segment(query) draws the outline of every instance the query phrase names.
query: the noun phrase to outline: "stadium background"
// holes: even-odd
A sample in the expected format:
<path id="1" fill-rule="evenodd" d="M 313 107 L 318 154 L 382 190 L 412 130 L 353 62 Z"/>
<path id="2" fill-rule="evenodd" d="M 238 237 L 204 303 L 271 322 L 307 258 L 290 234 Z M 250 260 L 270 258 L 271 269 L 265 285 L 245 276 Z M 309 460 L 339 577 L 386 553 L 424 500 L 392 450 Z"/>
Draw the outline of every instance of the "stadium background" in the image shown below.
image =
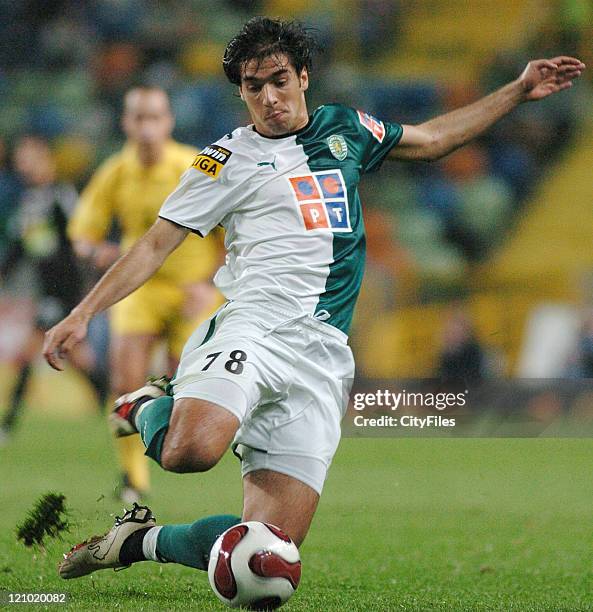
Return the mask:
<path id="1" fill-rule="evenodd" d="M 316 28 L 324 49 L 316 63 L 309 107 L 335 100 L 368 110 L 386 121 L 417 122 L 471 101 L 516 76 L 529 58 L 566 53 L 590 59 L 591 4 L 582 0 L 497 2 L 485 0 L 463 3 L 463 7 L 444 1 L 259 2 L 223 1 L 212 12 L 205 1 L 156 3 L 128 0 L 119 2 L 46 2 L 2 3 L 0 67 L 0 165 L 0 195 L 2 243 L 18 201 L 19 180 L 11 169 L 11 146 L 18 134 L 37 133 L 51 139 L 60 178 L 82 188 L 100 161 L 122 145 L 119 123 L 122 93 L 134 83 L 159 84 L 170 92 L 177 121 L 176 138 L 201 147 L 248 120 L 242 105 L 223 76 L 219 60 L 225 43 L 249 15 L 264 13 L 299 18 Z M 537 104 L 523 106 L 474 144 L 435 164 L 386 164 L 379 174 L 367 178 L 362 187 L 368 233 L 368 269 L 352 337 L 361 375 L 428 377 L 438 372 L 440 354 L 455 335 L 454 327 L 474 327 L 489 375 L 560 376 L 575 372 L 578 359 L 578 308 L 587 306 L 591 298 L 591 185 L 587 177 L 591 165 L 590 86 L 581 80 L 575 89 Z M 27 323 L 25 302 L 14 300 L 32 293 L 25 269 L 2 293 L 2 359 L 7 360 Z M 534 341 L 528 323 L 539 315 L 549 319 L 553 337 L 559 325 L 574 343 L 563 342 L 562 358 L 551 363 L 530 363 Z M 534 339 L 538 348 L 547 347 L 546 338 Z M 3 368 L 3 392 L 11 384 Z M 542 309 L 544 303 L 557 304 L 556 308 Z"/>
<path id="2" fill-rule="evenodd" d="M 415 123 L 473 100 L 516 77 L 530 58 L 574 54 L 593 67 L 593 9 L 587 0 L 475 0 L 459 3 L 442 0 L 299 0 L 146 2 L 141 0 L 4 2 L 0 2 L 0 237 L 4 246 L 21 187 L 12 167 L 11 151 L 18 136 L 32 132 L 50 139 L 60 178 L 82 188 L 99 163 L 123 144 L 119 127 L 122 93 L 134 83 L 163 85 L 170 92 L 177 121 L 175 138 L 202 147 L 249 119 L 222 72 L 220 60 L 224 45 L 249 16 L 260 14 L 297 18 L 316 28 L 324 50 L 315 63 L 309 107 L 334 100 L 364 109 L 385 120 Z M 593 220 L 591 68 L 574 88 L 543 102 L 523 106 L 473 144 L 434 164 L 385 164 L 381 172 L 366 179 L 361 188 L 368 235 L 368 268 L 351 339 L 361 374 L 370 377 L 425 377 L 437 375 L 448 346 L 467 341 L 478 345 L 483 358 L 480 376 L 589 377 L 587 349 L 593 350 L 588 321 L 593 300 Z M 95 411 L 91 389 L 76 373 L 56 374 L 40 360 L 26 401 L 30 409 L 15 445 L 1 450 L 10 465 L 28 465 L 34 473 L 36 452 L 46 448 L 45 426 L 34 423 L 35 414 L 48 421 L 47 431 L 57 431 L 59 419 L 68 414 L 82 433 L 96 431 L 87 424 Z M 29 325 L 35 291 L 26 264 L 3 285 L 0 294 L 0 401 L 9 394 L 15 372 L 11 361 Z M 12 500 L 23 491 L 27 502 L 43 490 L 43 478 L 31 478 L 31 486 L 18 485 L 6 498 Z M 382 461 L 369 452 L 369 463 Z"/>

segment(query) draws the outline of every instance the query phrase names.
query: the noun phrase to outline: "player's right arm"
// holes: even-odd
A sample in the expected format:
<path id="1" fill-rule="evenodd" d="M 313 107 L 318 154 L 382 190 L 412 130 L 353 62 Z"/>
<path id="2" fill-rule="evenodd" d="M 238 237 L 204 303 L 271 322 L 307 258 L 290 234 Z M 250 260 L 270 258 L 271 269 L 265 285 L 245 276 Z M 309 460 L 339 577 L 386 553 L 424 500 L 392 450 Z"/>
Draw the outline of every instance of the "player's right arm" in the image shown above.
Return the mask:
<path id="1" fill-rule="evenodd" d="M 79 342 L 86 336 L 89 321 L 96 314 L 108 308 L 131 293 L 145 283 L 161 266 L 170 253 L 177 248 L 190 230 L 160 217 L 146 234 L 108 270 L 81 303 L 63 320 L 46 333 L 43 353 L 50 366 L 58 370 L 63 370 L 63 357 Z"/>

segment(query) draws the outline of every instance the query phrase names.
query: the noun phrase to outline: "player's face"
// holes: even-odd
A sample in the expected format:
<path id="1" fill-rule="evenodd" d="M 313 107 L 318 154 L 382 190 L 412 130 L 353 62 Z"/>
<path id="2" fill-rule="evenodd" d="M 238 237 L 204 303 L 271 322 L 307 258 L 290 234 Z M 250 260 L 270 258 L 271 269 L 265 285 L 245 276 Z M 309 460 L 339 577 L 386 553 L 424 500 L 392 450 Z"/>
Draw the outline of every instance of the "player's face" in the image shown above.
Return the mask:
<path id="1" fill-rule="evenodd" d="M 141 146 L 153 147 L 162 145 L 170 138 L 174 124 L 167 97 L 165 93 L 157 90 L 151 91 L 133 90 L 126 96 L 124 113 L 122 121 L 123 129 L 129 139 Z"/>
<path id="2" fill-rule="evenodd" d="M 308 87 L 308 74 L 305 68 L 299 76 L 285 54 L 268 57 L 259 63 L 254 60 L 247 62 L 243 71 L 240 92 L 258 132 L 266 136 L 278 136 L 292 132 L 305 126 L 308 121 L 308 113 L 305 98 L 305 92 Z"/>
<path id="3" fill-rule="evenodd" d="M 24 137 L 15 147 L 13 159 L 15 168 L 25 183 L 32 186 L 38 186 L 52 182 L 54 178 L 55 164 L 49 147 L 46 143 L 33 138 Z"/>

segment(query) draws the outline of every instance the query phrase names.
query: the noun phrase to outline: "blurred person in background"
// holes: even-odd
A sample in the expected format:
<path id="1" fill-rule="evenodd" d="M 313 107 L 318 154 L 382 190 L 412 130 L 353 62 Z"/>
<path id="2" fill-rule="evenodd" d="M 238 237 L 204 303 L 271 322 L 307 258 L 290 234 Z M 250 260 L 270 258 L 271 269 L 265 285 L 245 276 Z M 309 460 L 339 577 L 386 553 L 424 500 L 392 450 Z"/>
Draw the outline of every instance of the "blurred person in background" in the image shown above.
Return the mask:
<path id="1" fill-rule="evenodd" d="M 478 382 L 486 376 L 486 356 L 477 338 L 472 320 L 468 314 L 459 308 L 450 313 L 444 324 L 442 349 L 440 354 L 437 375 L 443 382 Z"/>
<path id="2" fill-rule="evenodd" d="M 593 307 L 589 307 L 583 314 L 581 327 L 578 334 L 576 352 L 575 364 L 569 364 L 569 374 L 582 378 L 593 378 Z"/>
<path id="3" fill-rule="evenodd" d="M 181 175 L 191 163 L 197 152 L 194 148 L 176 142 L 171 138 L 174 121 L 166 91 L 153 87 L 135 87 L 125 94 L 122 127 L 128 140 L 121 151 L 107 159 L 97 171 L 82 194 L 68 229 L 78 255 L 103 270 L 116 260 L 121 250 L 125 251 L 152 226 L 163 201 L 176 186 Z M 166 340 L 168 352 L 168 376 L 174 373 L 184 344 L 196 325 L 218 305 L 219 297 L 210 280 L 219 261 L 221 246 L 217 236 L 200 239 L 191 235 L 149 282 L 112 308 L 110 315 L 111 340 L 110 353 L 110 381 L 112 393 L 116 398 L 142 386 L 149 372 L 152 350 L 161 339 Z M 149 488 L 148 466 L 142 443 L 135 437 L 118 439 L 118 454 L 123 474 L 118 494 L 125 503 L 138 500 Z M 113 222 L 117 223 L 122 235 L 121 245 L 106 241 Z"/>
<path id="4" fill-rule="evenodd" d="M 16 357 L 18 372 L 9 400 L 9 405 L 0 425 L 0 438 L 5 440 L 14 428 L 32 372 L 32 365 L 43 343 L 43 333 L 49 329 L 76 305 L 84 293 L 85 280 L 83 272 L 78 265 L 66 229 L 78 196 L 73 185 L 57 182 L 55 165 L 49 145 L 44 139 L 36 136 L 24 136 L 17 143 L 14 150 L 14 167 L 22 184 L 22 190 L 7 228 L 8 240 L 0 265 L 0 276 L 5 279 L 23 259 L 27 261 L 35 274 L 35 282 L 39 295 L 36 301 L 36 312 L 33 328 Z M 106 398 L 106 382 L 95 367 L 94 354 L 85 341 L 70 356 L 71 363 L 88 377 L 96 391 L 99 403 L 103 404 Z"/>
<path id="5" fill-rule="evenodd" d="M 10 240 L 8 223 L 13 214 L 14 210 L 17 205 L 20 191 L 20 186 L 16 176 L 9 166 L 8 148 L 4 140 L 0 137 L 0 256 L 3 256 Z"/>

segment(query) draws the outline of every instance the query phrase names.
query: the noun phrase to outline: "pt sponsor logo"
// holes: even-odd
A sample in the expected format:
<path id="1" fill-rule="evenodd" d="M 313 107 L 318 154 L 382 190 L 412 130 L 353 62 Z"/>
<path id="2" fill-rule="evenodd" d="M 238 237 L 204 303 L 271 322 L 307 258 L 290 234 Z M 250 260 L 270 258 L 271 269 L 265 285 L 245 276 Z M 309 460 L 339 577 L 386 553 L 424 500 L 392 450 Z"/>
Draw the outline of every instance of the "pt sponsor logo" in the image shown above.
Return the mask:
<path id="1" fill-rule="evenodd" d="M 211 145 L 206 147 L 198 154 L 193 163 L 192 167 L 213 179 L 217 180 L 222 169 L 232 154 L 232 152 L 225 148 L 218 145 Z"/>
<path id="2" fill-rule="evenodd" d="M 287 178 L 306 230 L 329 230 L 335 232 L 351 232 L 347 192 L 344 179 L 340 169 L 316 172 L 310 174 Z"/>

